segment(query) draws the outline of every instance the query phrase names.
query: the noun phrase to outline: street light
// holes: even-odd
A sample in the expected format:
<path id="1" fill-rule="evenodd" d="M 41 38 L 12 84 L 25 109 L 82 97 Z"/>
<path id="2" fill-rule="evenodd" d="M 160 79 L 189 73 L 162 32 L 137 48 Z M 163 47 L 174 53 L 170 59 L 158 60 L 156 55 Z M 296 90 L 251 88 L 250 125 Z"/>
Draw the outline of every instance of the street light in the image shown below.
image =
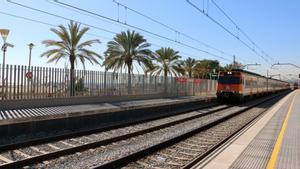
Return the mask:
<path id="1" fill-rule="evenodd" d="M 2 37 L 4 42 L 6 42 L 7 37 L 9 33 L 9 30 L 7 29 L 0 29 L 0 33 Z"/>
<path id="2" fill-rule="evenodd" d="M 7 47 L 13 47 L 15 46 L 6 42 L 7 36 L 8 38 L 9 30 L 7 29 L 0 29 L 0 33 L 2 37 L 4 43 L 1 48 L 1 49 L 3 52 L 3 67 L 5 64 L 5 52 L 7 51 Z"/>
<path id="3" fill-rule="evenodd" d="M 7 49 L 7 47 L 6 40 L 9 33 L 9 30 L 7 29 L 0 29 L 0 33 L 2 37 L 4 43 L 1 48 L 1 49 L 3 52 L 3 63 L 2 63 L 4 67 L 5 63 L 5 53 Z"/>
<path id="4" fill-rule="evenodd" d="M 0 29 L 0 33 L 4 43 L 1 48 L 1 49 L 3 52 L 3 61 L 2 65 L 3 63 L 2 70 L 2 101 L 4 98 L 4 85 L 5 77 L 4 79 L 5 65 L 5 54 L 7 50 L 7 47 L 13 47 L 15 46 L 6 42 L 7 36 L 8 38 L 9 30 L 7 29 Z"/>
<path id="5" fill-rule="evenodd" d="M 32 49 L 34 46 L 33 42 L 32 44 L 31 42 L 29 45 L 28 43 L 29 49 L 29 68 L 31 65 L 31 55 Z"/>

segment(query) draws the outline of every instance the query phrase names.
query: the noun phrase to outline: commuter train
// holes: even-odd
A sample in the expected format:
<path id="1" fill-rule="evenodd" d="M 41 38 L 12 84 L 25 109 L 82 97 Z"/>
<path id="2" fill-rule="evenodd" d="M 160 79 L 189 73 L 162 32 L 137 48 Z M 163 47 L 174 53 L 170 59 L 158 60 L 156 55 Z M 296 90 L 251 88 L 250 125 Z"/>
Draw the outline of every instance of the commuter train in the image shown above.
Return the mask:
<path id="1" fill-rule="evenodd" d="M 258 74 L 251 72 L 239 69 L 235 69 L 231 71 L 225 71 L 219 72 L 218 76 L 217 91 L 216 95 L 219 100 L 234 100 L 243 101 L 247 97 L 254 97 L 262 95 L 269 93 L 274 93 L 282 90 L 286 90 L 290 88 L 290 86 L 288 82 L 283 81 L 275 79 L 268 78 Z"/>
<path id="2" fill-rule="evenodd" d="M 296 81 L 293 86 L 294 91 L 295 90 L 299 88 L 298 85 L 298 83 Z"/>

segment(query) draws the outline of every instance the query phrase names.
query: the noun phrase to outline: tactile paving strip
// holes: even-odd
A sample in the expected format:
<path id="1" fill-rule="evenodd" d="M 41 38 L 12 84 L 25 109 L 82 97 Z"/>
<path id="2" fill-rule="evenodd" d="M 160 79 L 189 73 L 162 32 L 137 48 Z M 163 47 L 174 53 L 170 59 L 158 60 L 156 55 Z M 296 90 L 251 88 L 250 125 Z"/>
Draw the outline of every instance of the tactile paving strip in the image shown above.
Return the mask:
<path id="1" fill-rule="evenodd" d="M 268 163 L 269 159 L 271 155 L 276 141 L 289 107 L 289 103 L 291 102 L 293 97 L 290 97 L 286 103 L 279 109 L 266 125 L 251 142 L 247 147 L 241 154 L 233 163 L 230 167 L 232 169 L 265 169 Z"/>
<path id="2" fill-rule="evenodd" d="M 280 151 L 275 165 L 277 169 L 299 169 L 300 167 L 300 103 L 300 92 L 298 92 L 298 94 L 295 98 L 295 102 L 294 102 L 292 110 L 283 139 Z"/>

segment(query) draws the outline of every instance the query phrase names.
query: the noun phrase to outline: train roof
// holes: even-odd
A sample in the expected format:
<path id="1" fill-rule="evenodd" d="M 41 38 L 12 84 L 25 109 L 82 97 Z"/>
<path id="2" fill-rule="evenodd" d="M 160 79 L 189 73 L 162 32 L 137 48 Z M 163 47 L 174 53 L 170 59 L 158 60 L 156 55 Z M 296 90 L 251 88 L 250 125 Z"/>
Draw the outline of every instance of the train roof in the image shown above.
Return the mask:
<path id="1" fill-rule="evenodd" d="M 267 77 L 256 73 L 241 69 L 233 69 L 230 71 L 237 71 L 242 72 L 256 76 L 263 77 L 263 78 L 267 78 Z M 270 79 L 281 82 L 288 83 L 288 82 L 281 80 L 272 78 L 268 78 Z"/>

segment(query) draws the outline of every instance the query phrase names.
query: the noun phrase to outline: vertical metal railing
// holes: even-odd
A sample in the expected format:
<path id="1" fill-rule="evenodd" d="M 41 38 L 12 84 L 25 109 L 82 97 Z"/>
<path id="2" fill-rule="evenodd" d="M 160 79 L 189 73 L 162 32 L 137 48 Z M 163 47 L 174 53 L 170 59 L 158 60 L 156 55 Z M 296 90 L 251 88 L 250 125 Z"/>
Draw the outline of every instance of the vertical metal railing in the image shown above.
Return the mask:
<path id="1" fill-rule="evenodd" d="M 37 99 L 48 98 L 65 98 L 70 97 L 70 70 L 65 68 L 38 67 L 34 66 L 14 65 L 0 65 L 0 69 L 4 74 L 4 78 L 0 78 L 5 80 L 0 83 L 0 101 L 5 100 Z M 128 76 L 124 73 L 95 71 L 87 70 L 74 70 L 75 80 L 75 97 L 92 96 L 99 96 L 128 95 Z M 189 79 L 182 77 L 184 80 L 173 77 L 167 77 L 167 93 L 173 95 L 184 96 L 188 95 L 193 96 L 201 96 L 206 97 L 215 95 L 216 87 L 216 80 L 198 79 Z M 164 93 L 165 80 L 163 76 L 153 76 L 141 74 L 132 74 L 131 79 L 132 95 L 153 94 L 159 94 Z"/>

